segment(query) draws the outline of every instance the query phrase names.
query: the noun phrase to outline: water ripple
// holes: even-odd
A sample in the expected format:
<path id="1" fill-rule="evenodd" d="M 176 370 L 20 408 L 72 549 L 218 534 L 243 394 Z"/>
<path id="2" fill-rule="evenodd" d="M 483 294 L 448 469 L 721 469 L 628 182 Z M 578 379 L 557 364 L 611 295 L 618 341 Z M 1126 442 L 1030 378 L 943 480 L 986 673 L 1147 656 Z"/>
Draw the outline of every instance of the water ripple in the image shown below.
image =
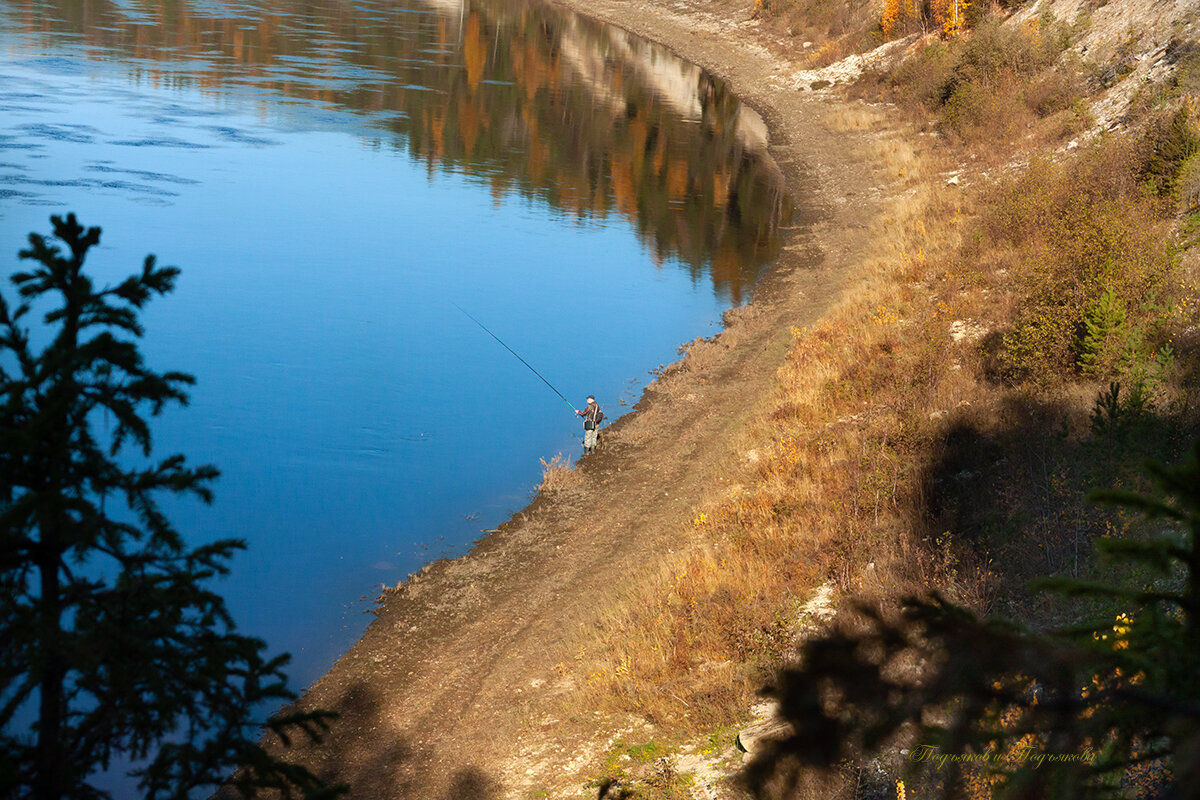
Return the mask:
<path id="1" fill-rule="evenodd" d="M 62 56 L 44 56 L 17 60 L 13 63 L 18 66 L 32 67 L 42 72 L 63 75 L 75 75 L 90 72 L 94 67 L 85 59 Z"/>
<path id="2" fill-rule="evenodd" d="M 20 175 L 0 175 L 0 185 L 34 186 L 62 188 L 105 189 L 115 190 L 137 194 L 165 197 L 179 197 L 177 192 L 160 187 L 123 180 L 110 180 L 91 178 L 54 179 L 38 178 L 31 178 Z"/>
<path id="3" fill-rule="evenodd" d="M 53 141 L 83 144 L 92 144 L 95 140 L 95 135 L 101 132 L 91 126 L 67 123 L 29 123 L 15 127 L 20 130 L 32 136 Z"/>
<path id="4" fill-rule="evenodd" d="M 101 162 L 94 162 L 85 166 L 85 170 L 97 172 L 128 175 L 146 180 L 186 185 L 197 185 L 199 181 L 165 173 L 144 170 L 128 169 L 113 167 Z"/>
<path id="5" fill-rule="evenodd" d="M 0 151 L 13 150 L 33 150 L 40 149 L 44 146 L 40 143 L 20 141 L 14 135 L 0 133 Z"/>
<path id="6" fill-rule="evenodd" d="M 241 129 L 227 126 L 204 126 L 209 130 L 219 135 L 222 139 L 233 143 L 254 146 L 271 146 L 280 144 L 280 141 L 253 135 Z"/>
<path id="7" fill-rule="evenodd" d="M 172 137 L 145 137 L 140 139 L 113 140 L 109 143 L 116 146 L 139 147 L 161 147 L 187 149 L 211 149 L 213 145 L 191 142 Z"/>

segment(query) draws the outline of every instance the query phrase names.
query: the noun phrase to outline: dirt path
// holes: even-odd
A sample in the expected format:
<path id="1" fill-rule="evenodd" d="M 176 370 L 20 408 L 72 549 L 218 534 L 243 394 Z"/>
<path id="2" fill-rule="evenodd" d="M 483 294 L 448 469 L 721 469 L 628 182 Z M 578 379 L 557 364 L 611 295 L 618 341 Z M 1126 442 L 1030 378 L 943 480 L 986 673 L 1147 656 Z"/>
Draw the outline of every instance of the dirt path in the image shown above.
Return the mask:
<path id="1" fill-rule="evenodd" d="M 350 781 L 355 799 L 525 797 L 526 786 L 567 773 L 579 724 L 546 719 L 562 687 L 553 665 L 571 660 L 566 647 L 623 581 L 654 562 L 654 555 L 674 545 L 692 510 L 715 479 L 715 465 L 729 462 L 737 431 L 770 388 L 789 341 L 789 326 L 810 324 L 829 306 L 864 248 L 868 227 L 887 193 L 874 162 L 871 133 L 833 132 L 821 122 L 838 100 L 776 87 L 771 79 L 781 65 L 748 24 L 749 4 L 691 7 L 687 3 L 569 0 L 578 10 L 656 40 L 729 81 L 733 89 L 763 115 L 771 128 L 771 150 L 802 210 L 780 260 L 760 286 L 753 304 L 730 314 L 726 331 L 714 340 L 695 343 L 688 356 L 649 388 L 636 410 L 607 431 L 602 449 L 582 462 L 579 486 L 537 501 L 464 557 L 431 565 L 388 600 L 362 639 L 306 694 L 303 703 L 342 713 L 326 746 L 311 754 L 310 763 L 329 779 Z"/>

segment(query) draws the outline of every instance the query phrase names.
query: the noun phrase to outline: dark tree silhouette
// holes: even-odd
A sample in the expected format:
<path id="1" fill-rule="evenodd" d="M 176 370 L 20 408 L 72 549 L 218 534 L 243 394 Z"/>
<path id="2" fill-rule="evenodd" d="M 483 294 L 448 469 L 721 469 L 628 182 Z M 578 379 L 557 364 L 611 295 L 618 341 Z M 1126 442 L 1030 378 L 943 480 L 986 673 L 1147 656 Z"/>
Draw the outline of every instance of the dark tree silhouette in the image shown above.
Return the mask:
<path id="1" fill-rule="evenodd" d="M 227 573 L 230 557 L 245 544 L 230 538 L 192 549 L 186 546 L 157 503 L 163 493 L 195 495 L 208 503 L 217 469 L 189 466 L 181 454 L 150 462 L 151 432 L 143 414 L 156 415 L 170 403 L 186 404 L 191 376 L 177 372 L 156 373 L 145 365 L 135 341 L 144 334 L 137 315 L 152 297 L 170 292 L 180 271 L 146 258 L 141 272 L 102 290 L 82 271 L 86 253 L 100 241 L 100 228 L 83 228 L 73 215 L 52 218 L 55 236 L 66 249 L 35 233 L 20 256 L 35 265 L 10 277 L 20 298 L 14 307 L 0 294 L 0 724 L 0 797 L 48 799 L 107 797 L 90 783 L 119 753 L 141 764 L 134 773 L 146 798 L 184 797 L 230 780 L 249 797 L 270 786 L 286 797 L 331 797 L 341 788 L 327 788 L 304 767 L 283 762 L 259 743 L 264 725 L 254 715 L 267 704 L 281 705 L 295 696 L 286 687 L 286 654 L 266 659 L 263 641 L 238 634 L 222 598 L 206 587 L 210 578 Z M 280 714 L 264 723 L 287 742 L 289 732 L 320 738 L 330 713 Z M 33 336 L 24 323 L 37 306 L 46 327 Z"/>
<path id="2" fill-rule="evenodd" d="M 1143 537 L 1100 540 L 1099 548 L 1127 567 L 1138 567 L 1134 585 L 1114 585 L 1063 578 L 1041 579 L 1042 588 L 1090 600 L 1092 609 L 1109 609 L 1098 621 L 1044 634 L 1009 620 L 985 620 L 938 597 L 909 598 L 895 618 L 863 605 L 857 624 L 827 633 L 803 646 L 799 666 L 782 670 L 772 691 L 795 732 L 777 741 L 747 772 L 748 785 L 760 796 L 797 796 L 806 775 L 903 749 L 904 757 L 890 759 L 913 781 L 911 796 L 1053 798 L 1145 797 L 1200 798 L 1200 445 L 1197 441 L 1187 462 L 1175 467 L 1147 464 L 1155 493 L 1097 492 L 1092 499 L 1138 512 L 1150 523 Z"/>

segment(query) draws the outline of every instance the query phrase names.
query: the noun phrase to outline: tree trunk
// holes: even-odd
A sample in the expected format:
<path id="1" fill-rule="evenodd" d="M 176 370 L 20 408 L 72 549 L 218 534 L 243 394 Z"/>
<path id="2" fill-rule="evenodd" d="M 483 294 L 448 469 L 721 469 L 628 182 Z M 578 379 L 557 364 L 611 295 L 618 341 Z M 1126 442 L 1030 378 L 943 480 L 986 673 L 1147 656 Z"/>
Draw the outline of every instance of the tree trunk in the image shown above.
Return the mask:
<path id="1" fill-rule="evenodd" d="M 57 532 L 44 527 L 42 531 L 42 550 L 38 562 L 42 593 L 39 602 L 39 639 L 41 646 L 41 667 L 39 720 L 36 750 L 36 773 L 34 781 L 34 797 L 38 800 L 61 800 L 65 795 L 64 775 L 68 770 L 62 746 L 63 703 L 65 671 L 62 649 L 61 615 L 62 611 L 58 571 Z"/>

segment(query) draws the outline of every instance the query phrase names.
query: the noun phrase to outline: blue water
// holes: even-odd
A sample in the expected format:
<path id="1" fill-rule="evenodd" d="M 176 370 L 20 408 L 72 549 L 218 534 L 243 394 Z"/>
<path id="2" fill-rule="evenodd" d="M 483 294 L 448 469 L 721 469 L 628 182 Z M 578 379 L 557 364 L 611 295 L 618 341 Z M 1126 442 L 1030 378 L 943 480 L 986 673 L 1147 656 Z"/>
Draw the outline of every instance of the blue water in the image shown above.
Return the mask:
<path id="1" fill-rule="evenodd" d="M 110 283 L 137 269 L 147 252 L 184 270 L 176 292 L 148 307 L 143 350 L 153 368 L 190 371 L 198 380 L 187 409 L 171 409 L 154 423 L 156 456 L 178 451 L 222 470 L 213 506 L 173 501 L 169 514 L 192 543 L 235 535 L 250 543 L 221 587 L 241 628 L 294 655 L 293 683 L 304 686 L 323 673 L 365 628 L 372 599 L 435 557 L 460 553 L 530 500 L 545 458 L 579 452 L 580 425 L 564 402 L 457 309 L 456 303 L 486 324 L 579 406 L 593 393 L 612 418 L 636 401 L 651 369 L 676 359 L 679 343 L 717 331 L 723 310 L 746 299 L 773 254 L 787 204 L 750 136 L 732 132 L 747 119 L 720 85 L 667 54 L 553 12 L 557 44 L 540 57 L 514 44 L 533 18 L 527 7 L 306 3 L 94 3 L 82 15 L 71 2 L 0 1 L 0 270 L 12 272 L 28 231 L 49 232 L 48 215 L 70 211 L 105 231 L 88 267 Z M 617 69 L 623 96 L 598 81 Z M 683 100 L 660 96 L 678 84 Z"/>

